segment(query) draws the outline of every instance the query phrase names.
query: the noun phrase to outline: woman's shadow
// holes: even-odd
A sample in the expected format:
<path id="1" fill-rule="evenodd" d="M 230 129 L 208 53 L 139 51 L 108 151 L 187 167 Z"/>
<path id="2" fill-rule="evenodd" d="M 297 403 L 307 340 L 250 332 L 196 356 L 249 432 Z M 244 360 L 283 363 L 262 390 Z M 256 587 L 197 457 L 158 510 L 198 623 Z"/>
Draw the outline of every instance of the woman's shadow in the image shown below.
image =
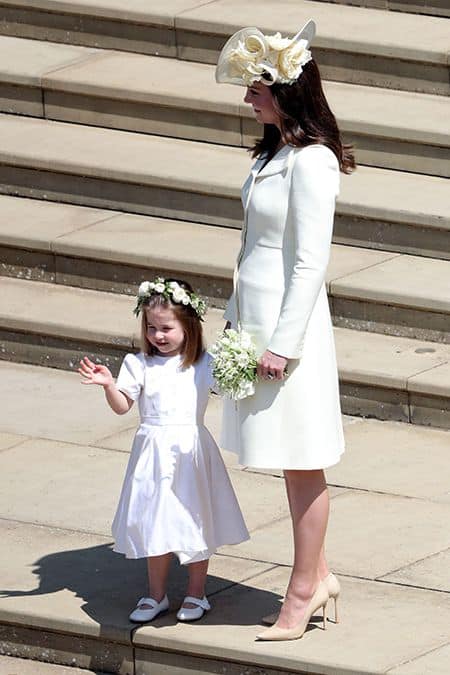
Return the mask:
<path id="1" fill-rule="evenodd" d="M 30 564 L 38 580 L 36 588 L 29 590 L 9 589 L 0 591 L 0 598 L 24 597 L 30 601 L 34 596 L 50 596 L 67 589 L 83 601 L 81 608 L 100 628 L 100 634 L 109 635 L 117 631 L 137 627 L 128 620 L 128 615 L 140 597 L 147 594 L 146 560 L 129 560 L 112 551 L 112 544 L 104 544 L 96 546 L 51 553 Z M 242 582 L 218 576 L 208 575 L 206 592 L 213 608 L 202 621 L 210 625 L 260 625 L 261 617 L 279 609 L 281 596 L 271 591 L 263 590 L 252 585 L 252 561 L 240 559 L 237 567 L 242 570 L 237 576 L 245 577 L 248 581 Z M 150 624 L 156 627 L 176 624 L 176 611 L 183 601 L 187 580 L 187 569 L 174 559 L 169 579 L 170 612 Z M 232 559 L 221 555 L 222 561 L 230 561 L 230 569 L 236 568 Z M 75 602 L 73 610 L 75 619 L 80 606 Z"/>

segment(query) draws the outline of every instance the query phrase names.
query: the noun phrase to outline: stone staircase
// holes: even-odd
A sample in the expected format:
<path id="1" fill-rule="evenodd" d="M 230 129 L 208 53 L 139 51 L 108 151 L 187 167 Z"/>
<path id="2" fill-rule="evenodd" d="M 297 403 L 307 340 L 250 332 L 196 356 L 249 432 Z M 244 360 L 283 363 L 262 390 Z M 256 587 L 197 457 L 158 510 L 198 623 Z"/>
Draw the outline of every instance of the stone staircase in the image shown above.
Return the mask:
<path id="1" fill-rule="evenodd" d="M 212 337 L 221 325 L 221 311 L 229 294 L 242 217 L 239 191 L 251 162 L 243 149 L 259 131 L 237 87 L 213 85 L 213 63 L 226 36 L 237 28 L 235 1 L 172 0 L 152 7 L 136 2 L 126 9 L 118 2 L 0 1 L 0 205 L 0 241 L 4 292 L 0 299 L 0 335 L 3 358 L 72 369 L 83 352 L 108 360 L 113 369 L 138 338 L 129 297 L 142 279 L 158 273 L 186 276 L 211 302 L 207 333 Z M 346 413 L 450 427 L 450 292 L 450 124 L 447 19 L 339 6 L 328 2 L 278 2 L 258 2 L 259 24 L 264 31 L 289 29 L 314 14 L 320 27 L 315 51 L 326 79 L 325 86 L 346 140 L 355 144 L 360 165 L 356 174 L 342 179 L 327 287 L 336 330 L 343 408 Z M 252 24 L 253 4 L 238 9 L 241 24 Z M 425 27 L 430 37 L 423 41 Z"/>
<path id="2" fill-rule="evenodd" d="M 365 7 L 404 12 L 415 12 L 421 14 L 426 14 L 438 16 L 450 17 L 450 6 L 447 0 L 320 0 L 326 2 L 333 2 L 337 4 Z"/>
<path id="3" fill-rule="evenodd" d="M 355 175 L 342 177 L 327 285 L 335 332 L 344 413 L 450 429 L 450 199 L 449 8 L 446 0 L 331 2 L 251 0 L 170 0 L 149 2 L 137 0 L 0 0 L 0 358 L 71 371 L 85 352 L 109 364 L 115 372 L 123 355 L 137 345 L 138 327 L 132 315 L 133 296 L 140 281 L 160 273 L 185 277 L 208 299 L 211 307 L 206 326 L 209 341 L 222 326 L 222 310 L 230 293 L 241 224 L 240 187 L 251 163 L 244 149 L 258 131 L 237 87 L 214 84 L 214 61 L 227 36 L 240 27 L 256 23 L 265 32 L 291 33 L 311 16 L 318 20 L 318 35 L 313 48 L 324 76 L 326 91 L 347 141 L 355 143 L 359 165 Z M 130 674 L 141 660 L 140 673 L 151 673 L 156 652 L 163 672 L 217 672 L 242 673 L 243 665 L 271 675 L 292 672 L 342 673 L 362 672 L 299 659 L 293 648 L 284 661 L 269 652 L 233 652 L 231 631 L 225 648 L 219 637 L 213 647 L 197 644 L 188 626 L 185 639 L 174 647 L 173 638 L 146 638 L 145 630 L 132 634 L 133 653 L 110 670 Z M 113 653 L 131 636 L 128 624 L 121 633 L 107 627 L 104 640 Z M 80 636 L 80 653 L 90 653 L 90 635 L 74 624 L 73 631 Z M 191 653 L 186 669 L 170 660 L 181 650 Z M 54 660 L 66 663 L 61 646 Z M 50 645 L 53 629 L 50 623 L 45 634 Z M 35 644 L 33 658 L 42 658 Z"/>

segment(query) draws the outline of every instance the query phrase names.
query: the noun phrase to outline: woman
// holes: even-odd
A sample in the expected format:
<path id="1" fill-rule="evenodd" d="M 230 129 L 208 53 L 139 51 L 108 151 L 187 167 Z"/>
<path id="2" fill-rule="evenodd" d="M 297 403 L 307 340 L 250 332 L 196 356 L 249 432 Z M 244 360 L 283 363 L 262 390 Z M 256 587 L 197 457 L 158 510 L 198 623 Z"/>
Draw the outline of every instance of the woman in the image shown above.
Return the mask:
<path id="1" fill-rule="evenodd" d="M 224 445 L 239 452 L 241 464 L 255 467 L 283 469 L 293 527 L 294 562 L 285 598 L 279 616 L 267 617 L 266 622 L 276 624 L 259 635 L 257 639 L 272 640 L 294 639 L 302 636 L 312 614 L 321 606 L 325 612 L 328 599 L 339 595 L 339 582 L 329 572 L 324 553 L 324 542 L 330 506 L 323 469 L 338 462 L 344 448 L 333 334 L 324 281 L 330 250 L 335 203 L 339 188 L 339 170 L 348 173 L 356 166 L 350 148 L 342 144 L 337 124 L 323 93 L 318 69 L 308 48 L 315 33 L 315 23 L 311 21 L 291 40 L 277 35 L 265 36 L 255 28 L 243 29 L 230 38 L 221 53 L 216 72 L 217 82 L 228 82 L 248 86 L 244 101 L 251 104 L 257 121 L 264 125 L 264 135 L 251 150 L 257 159 L 243 188 L 245 216 L 241 247 L 235 271 L 234 288 L 225 316 L 229 324 L 251 333 L 260 355 L 258 369 L 260 379 L 255 395 L 232 405 L 227 404 L 224 414 Z"/>

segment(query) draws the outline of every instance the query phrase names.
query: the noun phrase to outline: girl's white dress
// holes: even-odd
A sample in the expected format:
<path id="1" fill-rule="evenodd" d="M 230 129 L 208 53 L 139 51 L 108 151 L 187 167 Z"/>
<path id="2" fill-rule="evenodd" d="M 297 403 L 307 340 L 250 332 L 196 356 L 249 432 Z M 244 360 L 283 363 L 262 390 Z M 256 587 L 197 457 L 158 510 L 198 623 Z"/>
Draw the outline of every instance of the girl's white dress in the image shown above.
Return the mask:
<path id="1" fill-rule="evenodd" d="M 176 554 L 183 565 L 209 558 L 220 545 L 241 543 L 249 537 L 237 500 L 217 445 L 204 424 L 204 417 L 210 388 L 214 386 L 210 365 L 211 357 L 205 352 L 196 364 L 186 369 L 182 369 L 182 356 L 169 357 L 128 354 L 123 361 L 117 381 L 117 387 L 133 400 L 138 400 L 141 422 L 135 437 L 112 529 L 115 542 L 114 550 L 132 558 L 155 556 L 171 552 Z"/>

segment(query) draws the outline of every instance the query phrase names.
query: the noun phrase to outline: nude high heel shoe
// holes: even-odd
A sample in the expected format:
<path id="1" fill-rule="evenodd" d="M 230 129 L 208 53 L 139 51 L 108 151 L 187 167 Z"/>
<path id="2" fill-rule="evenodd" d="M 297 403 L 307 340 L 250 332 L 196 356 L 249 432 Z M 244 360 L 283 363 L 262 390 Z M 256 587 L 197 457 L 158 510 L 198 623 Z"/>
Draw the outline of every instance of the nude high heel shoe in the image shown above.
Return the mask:
<path id="1" fill-rule="evenodd" d="M 330 599 L 334 599 L 334 622 L 337 623 L 339 622 L 338 610 L 337 605 L 338 598 L 340 594 L 341 589 L 339 581 L 333 573 L 329 573 L 329 574 L 323 581 L 327 588 Z"/>
<path id="2" fill-rule="evenodd" d="M 323 628 L 326 629 L 326 608 L 329 596 L 325 584 L 321 581 L 318 585 L 305 611 L 303 618 L 297 625 L 290 629 L 282 629 L 274 625 L 256 636 L 256 640 L 267 641 L 281 641 L 298 639 L 302 637 L 312 616 L 319 608 L 323 607 Z"/>
<path id="3" fill-rule="evenodd" d="M 337 600 L 340 594 L 341 587 L 338 579 L 333 573 L 329 573 L 321 582 L 327 587 L 329 598 L 334 600 L 334 606 L 335 610 L 334 615 L 334 622 L 337 623 L 339 622 L 337 606 Z M 273 625 L 277 620 L 280 612 L 275 612 L 262 618 L 262 623 L 268 625 Z"/>

